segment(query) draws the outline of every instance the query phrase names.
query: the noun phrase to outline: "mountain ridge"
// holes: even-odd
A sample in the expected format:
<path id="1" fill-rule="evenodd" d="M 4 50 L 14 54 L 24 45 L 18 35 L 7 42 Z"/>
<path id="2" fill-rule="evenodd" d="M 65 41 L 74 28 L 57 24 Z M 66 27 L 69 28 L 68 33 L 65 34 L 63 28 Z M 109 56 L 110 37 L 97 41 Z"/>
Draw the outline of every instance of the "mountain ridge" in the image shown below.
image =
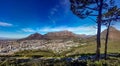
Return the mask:
<path id="1" fill-rule="evenodd" d="M 76 34 L 70 31 L 66 30 L 63 31 L 51 32 L 49 32 L 43 35 L 39 33 L 35 33 L 28 36 L 28 37 L 21 39 L 24 40 L 28 40 L 41 39 L 68 39 L 79 38 L 83 38 L 88 36 L 84 34 Z"/>
<path id="2" fill-rule="evenodd" d="M 27 39 L 25 40 L 39 39 L 68 39 L 81 38 L 91 38 L 96 36 L 94 35 L 95 36 L 91 35 L 80 34 L 76 34 L 70 31 L 66 30 L 62 31 L 50 32 L 49 32 L 43 35 L 39 34 L 41 33 L 36 33 L 32 34 L 24 39 Z M 114 27 L 110 27 L 109 35 L 109 39 L 116 40 L 120 40 L 119 35 L 120 37 L 120 31 L 118 30 Z M 101 38 L 105 39 L 107 30 L 106 28 L 105 30 L 101 32 Z"/>
<path id="3" fill-rule="evenodd" d="M 19 39 L 20 40 L 34 40 L 47 39 L 68 39 L 81 38 L 88 38 L 97 37 L 95 35 L 91 35 L 81 34 L 76 34 L 72 32 L 67 30 L 62 30 L 64 31 L 49 32 L 43 35 L 39 33 L 37 33 L 37 32 L 32 34 L 27 37 Z M 109 39 L 116 40 L 120 40 L 119 35 L 120 37 L 120 31 L 118 30 L 114 27 L 110 27 L 110 30 Z M 106 28 L 105 30 L 101 32 L 101 38 L 104 39 L 105 39 L 107 30 Z M 7 38 L 7 40 L 11 38 L 8 38 L 0 37 L 0 40 L 6 40 Z"/>

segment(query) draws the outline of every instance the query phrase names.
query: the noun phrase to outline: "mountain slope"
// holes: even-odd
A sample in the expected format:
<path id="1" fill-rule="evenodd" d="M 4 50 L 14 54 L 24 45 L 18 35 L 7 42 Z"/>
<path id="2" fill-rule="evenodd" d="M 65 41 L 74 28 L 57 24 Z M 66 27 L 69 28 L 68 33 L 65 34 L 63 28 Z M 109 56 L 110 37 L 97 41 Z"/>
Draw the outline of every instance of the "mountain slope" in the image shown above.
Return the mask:
<path id="1" fill-rule="evenodd" d="M 27 37 L 22 39 L 23 40 L 36 40 L 43 39 L 43 35 L 42 35 L 38 33 L 33 33 L 35 34 L 31 34 L 31 35 Z"/>
<path id="2" fill-rule="evenodd" d="M 114 40 L 120 40 L 120 31 L 113 27 L 110 27 L 109 35 L 109 39 Z M 106 36 L 107 29 L 105 30 L 101 33 L 101 38 L 105 38 Z"/>

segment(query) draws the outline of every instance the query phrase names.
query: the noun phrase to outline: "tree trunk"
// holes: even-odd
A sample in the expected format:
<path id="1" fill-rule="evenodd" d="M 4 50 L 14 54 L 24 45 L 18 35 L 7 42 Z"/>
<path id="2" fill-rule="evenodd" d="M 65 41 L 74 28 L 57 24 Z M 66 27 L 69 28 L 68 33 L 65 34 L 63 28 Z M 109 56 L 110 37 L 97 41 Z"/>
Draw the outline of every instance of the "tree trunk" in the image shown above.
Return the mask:
<path id="1" fill-rule="evenodd" d="M 100 37 L 101 29 L 101 25 L 102 24 L 98 23 L 98 27 L 97 34 L 97 43 L 96 56 L 96 60 L 99 60 L 100 56 L 100 46 L 101 42 Z"/>
<path id="2" fill-rule="evenodd" d="M 97 31 L 97 42 L 95 43 L 97 43 L 96 56 L 96 60 L 98 60 L 99 62 L 100 57 L 100 53 L 101 41 L 101 37 L 100 39 L 101 33 L 101 27 L 102 15 L 102 10 L 103 4 L 103 0 L 100 0 L 100 2 L 98 14 L 97 25 L 98 23 L 97 28 L 98 26 Z"/>
<path id="3" fill-rule="evenodd" d="M 107 60 L 107 48 L 109 35 L 109 30 L 111 22 L 109 22 L 107 28 L 107 30 L 105 42 L 105 53 L 104 51 L 105 58 L 103 59 Z"/>

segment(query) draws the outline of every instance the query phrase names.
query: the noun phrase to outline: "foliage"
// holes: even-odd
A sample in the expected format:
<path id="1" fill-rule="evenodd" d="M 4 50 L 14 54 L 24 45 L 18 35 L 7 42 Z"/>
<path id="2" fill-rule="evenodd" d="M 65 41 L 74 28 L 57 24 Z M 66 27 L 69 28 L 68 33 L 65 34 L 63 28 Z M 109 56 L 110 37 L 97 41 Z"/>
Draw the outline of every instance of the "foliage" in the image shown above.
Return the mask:
<path id="1" fill-rule="evenodd" d="M 119 18 L 120 14 L 120 8 L 119 10 L 118 5 L 114 5 L 115 0 L 70 0 L 71 4 L 71 10 L 73 13 L 74 14 L 80 18 L 83 19 L 89 17 L 94 16 L 96 17 L 95 21 L 94 19 L 91 19 L 97 23 L 97 38 L 96 43 L 97 41 L 96 56 L 96 60 L 99 60 L 100 56 L 101 38 L 100 40 L 101 32 L 101 24 L 104 23 L 102 24 L 107 24 L 111 22 L 111 21 L 115 21 L 120 20 L 120 16 Z M 107 38 L 109 31 L 109 29 L 108 29 L 106 37 L 105 55 L 106 55 L 107 51 L 107 44 L 108 36 Z"/>
<path id="2" fill-rule="evenodd" d="M 8 59 L 4 60 L 4 64 L 3 62 L 0 62 L 0 66 L 119 66 L 120 64 L 120 58 L 115 58 L 117 57 L 112 58 L 110 57 L 109 59 L 105 61 L 106 60 L 94 61 L 89 60 L 85 61 L 80 61 L 78 60 L 70 61 L 55 59 L 57 60 L 53 59 L 38 59 L 34 60 L 34 59 L 24 62 L 21 62 L 25 59 L 22 60 L 22 58 L 20 62 L 20 59 L 11 59 L 13 60 Z"/>

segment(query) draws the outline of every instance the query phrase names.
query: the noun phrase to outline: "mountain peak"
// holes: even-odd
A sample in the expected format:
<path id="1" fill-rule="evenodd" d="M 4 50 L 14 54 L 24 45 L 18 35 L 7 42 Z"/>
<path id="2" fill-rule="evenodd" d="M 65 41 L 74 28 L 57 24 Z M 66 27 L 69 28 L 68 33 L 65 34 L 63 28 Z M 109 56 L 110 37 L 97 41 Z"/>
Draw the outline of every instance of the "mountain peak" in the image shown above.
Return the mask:
<path id="1" fill-rule="evenodd" d="M 40 34 L 36 32 L 36 33 L 30 35 L 33 36 L 42 35 Z"/>
<path id="2" fill-rule="evenodd" d="M 23 39 L 28 40 L 30 40 L 35 39 L 33 40 L 38 39 L 43 39 L 43 36 L 40 34 L 36 32 L 37 33 L 32 34 L 29 36 Z"/>
<path id="3" fill-rule="evenodd" d="M 110 26 L 110 31 L 119 31 L 114 27 Z"/>
<path id="4" fill-rule="evenodd" d="M 114 27 L 110 27 L 109 34 L 109 39 L 118 40 L 120 39 L 119 37 L 120 35 L 120 31 L 118 30 Z M 107 29 L 106 29 L 101 33 L 101 37 L 104 38 L 105 38 L 107 31 Z"/>

